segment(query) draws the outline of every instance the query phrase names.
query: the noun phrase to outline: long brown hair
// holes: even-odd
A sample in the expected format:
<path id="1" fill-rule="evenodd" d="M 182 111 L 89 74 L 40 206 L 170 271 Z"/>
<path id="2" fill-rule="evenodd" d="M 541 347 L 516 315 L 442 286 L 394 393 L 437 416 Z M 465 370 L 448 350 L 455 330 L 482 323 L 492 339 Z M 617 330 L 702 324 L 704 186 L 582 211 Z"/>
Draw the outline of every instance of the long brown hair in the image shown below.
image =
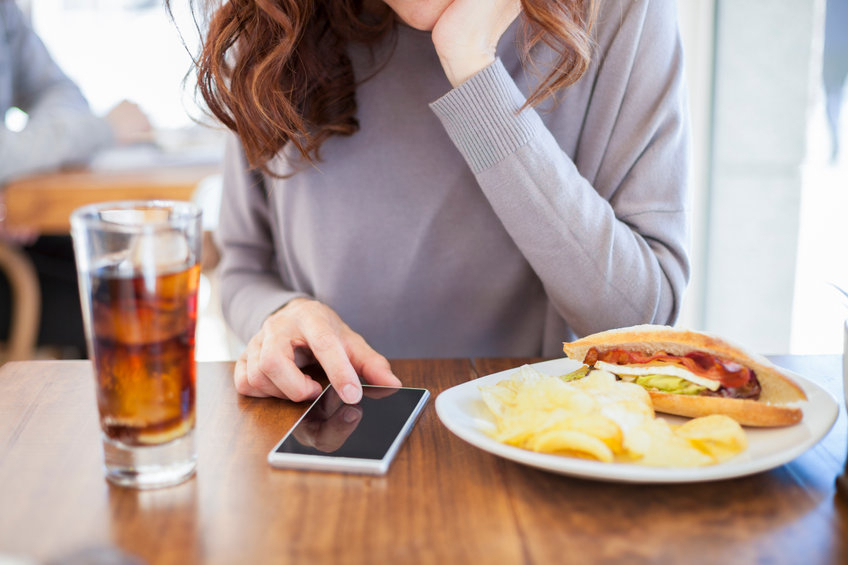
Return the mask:
<path id="1" fill-rule="evenodd" d="M 352 41 L 371 47 L 390 34 L 396 21 L 393 11 L 380 1 L 378 9 L 366 9 L 366 0 L 229 0 L 216 8 L 209 4 L 205 7 L 211 17 L 201 52 L 195 62 L 197 70 L 197 89 L 212 114 L 239 136 L 251 166 L 270 172 L 266 164 L 289 142 L 302 157 L 312 163 L 320 160 L 319 148 L 332 135 L 350 136 L 358 130 L 356 115 L 356 79 L 345 47 Z M 576 82 L 588 67 L 592 48 L 591 32 L 596 16 L 598 0 L 520 0 L 527 23 L 522 53 L 526 60 L 534 45 L 545 44 L 558 54 L 558 61 L 527 100 L 526 106 L 536 106 L 559 90 Z"/>

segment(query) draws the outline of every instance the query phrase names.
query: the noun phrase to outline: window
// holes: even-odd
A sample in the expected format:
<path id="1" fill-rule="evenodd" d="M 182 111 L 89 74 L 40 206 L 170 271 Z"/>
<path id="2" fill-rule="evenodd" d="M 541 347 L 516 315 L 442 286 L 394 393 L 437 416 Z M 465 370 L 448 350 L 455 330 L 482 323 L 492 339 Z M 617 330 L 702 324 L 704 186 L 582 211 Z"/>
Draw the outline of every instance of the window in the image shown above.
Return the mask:
<path id="1" fill-rule="evenodd" d="M 183 85 L 183 80 L 191 64 L 191 57 L 185 46 L 195 54 L 198 39 L 187 2 L 173 1 L 175 23 L 171 21 L 160 0 L 30 0 L 29 10 L 34 28 L 42 38 L 56 61 L 81 88 L 95 113 L 103 114 L 124 98 L 138 103 L 158 129 L 175 129 L 192 125 L 192 118 L 203 117 L 194 101 L 193 84 Z"/>

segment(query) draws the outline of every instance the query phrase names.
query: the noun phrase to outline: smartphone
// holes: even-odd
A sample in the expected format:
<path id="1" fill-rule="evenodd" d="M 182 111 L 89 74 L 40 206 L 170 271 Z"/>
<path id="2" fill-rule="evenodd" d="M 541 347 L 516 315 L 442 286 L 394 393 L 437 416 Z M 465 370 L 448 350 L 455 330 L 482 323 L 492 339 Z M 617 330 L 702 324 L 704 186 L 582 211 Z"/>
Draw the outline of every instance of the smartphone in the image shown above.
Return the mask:
<path id="1" fill-rule="evenodd" d="M 268 462 L 275 467 L 382 475 L 386 473 L 394 457 L 422 411 L 430 395 L 426 389 L 416 388 L 363 385 L 363 394 L 359 404 L 345 404 L 332 386 L 328 386 L 268 455 Z"/>

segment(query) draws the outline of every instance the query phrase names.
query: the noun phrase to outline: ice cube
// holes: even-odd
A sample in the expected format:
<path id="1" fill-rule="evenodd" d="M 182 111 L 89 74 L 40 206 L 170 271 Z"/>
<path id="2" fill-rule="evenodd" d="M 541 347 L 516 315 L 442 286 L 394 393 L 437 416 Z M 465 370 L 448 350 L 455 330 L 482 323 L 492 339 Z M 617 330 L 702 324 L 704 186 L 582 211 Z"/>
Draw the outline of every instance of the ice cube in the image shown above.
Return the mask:
<path id="1" fill-rule="evenodd" d="M 130 255 L 130 260 L 136 268 L 146 271 L 154 266 L 159 273 L 173 268 L 188 266 L 190 259 L 190 248 L 185 235 L 176 230 L 169 230 L 137 235 L 131 244 Z"/>
<path id="2" fill-rule="evenodd" d="M 101 219 L 107 222 L 125 225 L 136 226 L 148 223 L 161 222 L 167 221 L 170 215 L 170 210 L 165 208 L 136 208 L 120 209 L 116 209 L 104 210 L 100 212 Z"/>

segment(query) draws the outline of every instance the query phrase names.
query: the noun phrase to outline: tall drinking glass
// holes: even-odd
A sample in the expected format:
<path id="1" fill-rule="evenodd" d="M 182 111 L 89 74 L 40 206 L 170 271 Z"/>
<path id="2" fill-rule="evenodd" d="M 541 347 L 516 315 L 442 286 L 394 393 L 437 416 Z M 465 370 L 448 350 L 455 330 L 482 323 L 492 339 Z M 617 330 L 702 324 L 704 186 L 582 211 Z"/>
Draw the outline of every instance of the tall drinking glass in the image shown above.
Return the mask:
<path id="1" fill-rule="evenodd" d="M 154 488 L 177 484 L 193 476 L 196 466 L 195 429 L 195 333 L 202 233 L 200 209 L 188 202 L 142 201 L 102 203 L 83 207 L 72 212 L 71 223 L 89 355 L 93 362 L 104 456 L 106 478 L 115 484 L 138 488 Z"/>

